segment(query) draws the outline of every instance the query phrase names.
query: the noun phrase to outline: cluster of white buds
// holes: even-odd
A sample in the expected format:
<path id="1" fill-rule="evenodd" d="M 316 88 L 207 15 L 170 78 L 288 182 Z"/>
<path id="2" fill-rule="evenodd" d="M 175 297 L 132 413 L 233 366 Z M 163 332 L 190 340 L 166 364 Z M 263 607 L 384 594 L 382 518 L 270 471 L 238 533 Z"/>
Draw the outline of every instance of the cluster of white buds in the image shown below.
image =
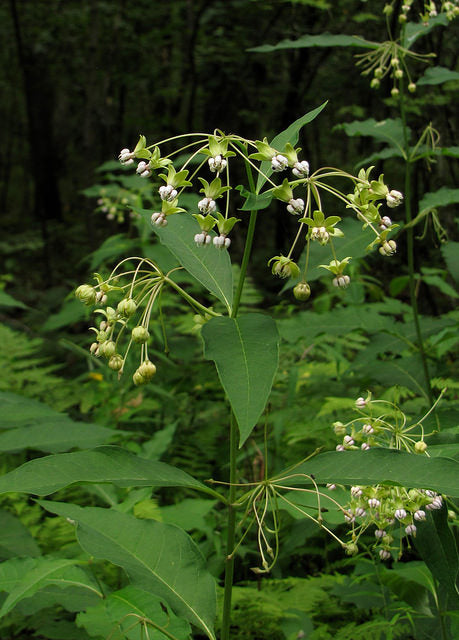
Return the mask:
<path id="1" fill-rule="evenodd" d="M 157 226 L 163 227 L 167 225 L 168 223 L 164 213 L 160 212 L 156 212 L 152 214 L 151 219 L 151 223 L 156 225 Z"/>
<path id="2" fill-rule="evenodd" d="M 125 147 L 124 149 L 122 149 L 118 157 L 119 161 L 121 164 L 126 166 L 130 165 L 134 163 L 134 160 L 135 154 Z"/>
<path id="3" fill-rule="evenodd" d="M 194 240 L 198 246 L 203 246 L 211 243 L 211 237 L 207 232 L 203 231 L 194 236 Z"/>
<path id="4" fill-rule="evenodd" d="M 389 208 L 394 208 L 400 205 L 403 200 L 403 194 L 399 191 L 395 190 L 391 190 L 386 196 L 386 203 Z"/>
<path id="5" fill-rule="evenodd" d="M 379 223 L 379 227 L 381 231 L 383 231 L 390 227 L 392 224 L 392 220 L 387 216 L 383 216 L 380 221 Z"/>
<path id="6" fill-rule="evenodd" d="M 160 187 L 159 188 L 159 194 L 162 201 L 173 202 L 176 198 L 178 194 L 177 190 L 171 185 L 167 184 L 169 185 L 164 185 Z"/>
<path id="7" fill-rule="evenodd" d="M 216 173 L 214 172 L 219 173 L 223 171 L 226 167 L 227 165 L 227 160 L 223 157 L 220 155 L 216 155 L 218 156 L 211 157 L 209 158 L 208 163 L 210 171 Z"/>
<path id="8" fill-rule="evenodd" d="M 137 167 L 136 172 L 141 176 L 139 177 L 145 178 L 150 177 L 152 172 L 149 164 L 144 161 L 140 161 Z"/>
<path id="9" fill-rule="evenodd" d="M 214 200 L 212 198 L 206 197 L 198 202 L 198 208 L 201 213 L 206 214 L 210 214 L 216 211 L 216 204 Z"/>
<path id="10" fill-rule="evenodd" d="M 324 245 L 328 243 L 330 235 L 328 231 L 327 231 L 325 227 L 313 227 L 311 230 L 311 238 L 312 240 L 316 240 L 322 245 Z"/>
<path id="11" fill-rule="evenodd" d="M 294 165 L 292 169 L 292 172 L 294 176 L 301 179 L 302 178 L 307 178 L 309 175 L 309 171 L 310 169 L 308 161 L 299 161 L 294 164 Z"/>
<path id="12" fill-rule="evenodd" d="M 383 242 L 383 243 L 379 249 L 380 254 L 384 256 L 391 256 L 396 252 L 397 246 L 395 241 L 391 240 Z"/>
<path id="13" fill-rule="evenodd" d="M 292 197 L 288 203 L 287 207 L 286 207 L 288 212 L 294 215 L 298 215 L 302 213 L 304 210 L 305 203 L 304 202 L 301 198 L 293 199 Z"/>
<path id="14" fill-rule="evenodd" d="M 342 275 L 335 277 L 332 282 L 333 286 L 341 288 L 346 288 L 349 286 L 350 282 L 350 277 L 347 275 Z"/>
<path id="15" fill-rule="evenodd" d="M 231 242 L 230 238 L 222 234 L 213 238 L 213 242 L 214 246 L 221 249 L 230 247 Z"/>
<path id="16" fill-rule="evenodd" d="M 276 172 L 281 172 L 288 168 L 288 164 L 289 164 L 288 160 L 284 155 L 278 154 L 271 158 L 271 166 L 273 171 Z"/>
<path id="17" fill-rule="evenodd" d="M 416 536 L 417 528 L 415 522 L 422 522 L 426 517 L 425 510 L 440 509 L 443 503 L 442 497 L 433 491 L 421 489 L 406 489 L 402 487 L 379 486 L 351 486 L 350 491 L 350 501 L 343 509 L 344 520 L 352 526 L 352 543 L 356 544 L 361 534 L 370 527 L 375 526 L 374 534 L 376 541 L 376 548 L 381 559 L 386 560 L 392 557 L 394 537 L 391 533 L 391 529 L 398 528 L 405 536 Z M 338 485 L 328 483 L 327 488 L 332 489 Z"/>

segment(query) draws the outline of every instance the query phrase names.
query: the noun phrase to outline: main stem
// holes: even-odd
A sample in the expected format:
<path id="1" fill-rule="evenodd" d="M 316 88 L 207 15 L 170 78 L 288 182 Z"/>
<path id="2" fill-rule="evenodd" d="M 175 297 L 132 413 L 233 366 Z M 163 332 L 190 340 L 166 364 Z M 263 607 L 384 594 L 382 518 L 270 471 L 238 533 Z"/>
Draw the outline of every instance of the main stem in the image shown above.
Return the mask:
<path id="1" fill-rule="evenodd" d="M 233 551 L 235 547 L 236 512 L 234 506 L 236 495 L 237 469 L 236 465 L 238 436 L 238 425 L 233 412 L 231 412 L 230 421 L 230 439 L 229 462 L 230 468 L 227 531 L 227 537 L 224 590 L 223 612 L 222 617 L 221 640 L 230 640 L 232 590 L 234 573 L 234 560 Z M 241 265 L 241 269 L 231 314 L 231 318 L 236 318 L 238 313 L 243 288 L 252 247 L 256 223 L 257 211 L 251 211 L 243 257 Z M 251 190 L 256 191 L 250 165 L 246 163 L 247 176 Z"/>
<path id="2" fill-rule="evenodd" d="M 434 403 L 428 366 L 420 324 L 419 317 L 416 293 L 414 262 L 414 230 L 410 223 L 412 220 L 412 201 L 411 194 L 412 172 L 412 164 L 408 138 L 403 88 L 402 86 L 400 96 L 400 109 L 403 128 L 404 144 L 406 154 L 405 179 L 405 207 L 407 242 L 407 262 L 409 278 L 409 284 L 410 300 L 420 356 L 425 380 L 427 395 L 430 405 Z"/>

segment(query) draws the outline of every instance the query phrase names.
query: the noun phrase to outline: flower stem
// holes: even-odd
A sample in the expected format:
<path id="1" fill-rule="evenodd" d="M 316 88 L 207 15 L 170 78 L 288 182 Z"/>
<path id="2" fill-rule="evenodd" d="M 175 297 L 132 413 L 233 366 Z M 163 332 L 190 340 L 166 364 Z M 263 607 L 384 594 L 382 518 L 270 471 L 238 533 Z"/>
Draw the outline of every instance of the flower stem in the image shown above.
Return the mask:
<path id="1" fill-rule="evenodd" d="M 230 459 L 230 482 L 228 504 L 227 537 L 224 590 L 223 613 L 222 617 L 221 640 L 230 640 L 230 635 L 232 591 L 234 574 L 234 556 L 236 515 L 235 508 L 237 473 L 237 452 L 238 426 L 233 412 L 231 412 L 230 421 L 230 449 L 229 453 Z M 252 247 L 257 215 L 257 211 L 251 211 L 241 268 L 231 313 L 231 318 L 236 318 L 238 312 Z M 255 189 L 252 171 L 249 163 L 246 159 L 246 169 L 250 188 L 254 193 Z"/>

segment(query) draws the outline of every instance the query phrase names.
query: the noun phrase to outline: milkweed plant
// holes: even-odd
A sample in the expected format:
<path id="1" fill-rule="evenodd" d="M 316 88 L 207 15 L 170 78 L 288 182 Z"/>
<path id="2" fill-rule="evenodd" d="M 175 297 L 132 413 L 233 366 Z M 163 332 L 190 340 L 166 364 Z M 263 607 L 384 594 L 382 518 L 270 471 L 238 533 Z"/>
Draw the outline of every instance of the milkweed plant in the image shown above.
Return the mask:
<path id="1" fill-rule="evenodd" d="M 360 553 L 363 532 L 374 533 L 373 553 L 378 562 L 398 558 L 424 525 L 428 512 L 442 509 L 447 498 L 427 486 L 406 487 L 397 480 L 397 469 L 408 463 L 397 454 L 430 458 L 423 422 L 439 402 L 441 395 L 422 418 L 412 423 L 397 405 L 369 394 L 354 401 L 355 418 L 345 423 L 337 421 L 331 426 L 337 439 L 336 452 L 309 456 L 283 472 L 271 475 L 266 451 L 264 477 L 255 483 L 245 482 L 237 467 L 238 447 L 244 446 L 265 409 L 278 363 L 279 338 L 274 319 L 265 313 L 238 313 L 260 211 L 285 218 L 285 228 L 294 228 L 287 252 L 266 256 L 266 267 L 274 277 L 292 282 L 288 289 L 298 304 L 305 304 L 315 293 L 308 279 L 310 248 L 315 243 L 323 253 L 321 268 L 336 289 L 352 287 L 349 265 L 354 256 L 339 253 L 343 217 L 352 216 L 361 224 L 362 233 L 372 234 L 366 250 L 376 252 L 381 261 L 390 260 L 397 250 L 398 212 L 409 196 L 399 184 L 391 185 L 370 166 L 354 174 L 332 166 L 313 166 L 297 144 L 301 128 L 311 123 L 325 107 L 325 103 L 299 119 L 272 140 L 254 140 L 216 130 L 211 133 L 191 133 L 151 142 L 142 134 L 134 147 L 120 150 L 119 161 L 142 178 L 159 185 L 155 210 L 136 209 L 182 266 L 165 272 L 153 259 L 140 256 L 123 259 L 107 277 L 96 273 L 94 284 L 83 284 L 76 289 L 77 299 L 96 310 L 90 354 L 106 360 L 109 368 L 123 375 L 129 352 L 135 352 L 138 363 L 132 377 L 135 385 L 144 386 L 161 373 L 162 364 L 151 357 L 152 323 L 158 323 L 166 334 L 161 294 L 167 289 L 182 297 L 191 308 L 202 337 L 205 359 L 213 360 L 230 407 L 229 424 L 228 482 L 209 480 L 209 484 L 228 511 L 223 611 L 221 625 L 221 640 L 230 638 L 231 598 L 236 553 L 251 531 L 255 533 L 259 561 L 252 571 L 260 575 L 271 571 L 280 553 L 280 509 L 290 510 L 313 521 L 337 541 L 348 556 Z M 356 59 L 364 75 L 372 75 L 371 88 L 378 89 L 386 76 L 393 80 L 392 98 L 399 98 L 405 81 L 409 92 L 417 90 L 408 65 L 428 58 L 409 50 L 392 37 Z M 378 454 L 389 449 L 398 461 L 391 484 L 384 475 L 377 481 L 342 482 L 341 464 L 374 456 L 376 477 L 378 470 Z M 176 281 L 177 269 L 186 269 L 218 302 L 209 307 Z M 440 12 L 452 20 L 459 12 L 458 2 L 425 2 L 420 21 L 427 21 Z M 403 3 L 387 3 L 383 11 L 388 21 L 397 6 L 397 22 L 403 30 L 414 4 L 408 0 Z M 242 234 L 243 251 L 237 283 L 233 292 L 231 263 L 234 237 Z M 337 509 L 348 532 L 329 526 L 322 515 L 328 509 Z M 438 141 L 431 125 L 414 148 L 424 152 L 426 143 Z M 319 460 L 332 455 L 336 479 L 325 473 Z M 194 193 L 197 205 L 191 210 L 184 194 Z M 246 184 L 235 183 L 233 176 L 238 176 L 246 174 Z M 214 633 L 201 625 L 210 638 Z"/>

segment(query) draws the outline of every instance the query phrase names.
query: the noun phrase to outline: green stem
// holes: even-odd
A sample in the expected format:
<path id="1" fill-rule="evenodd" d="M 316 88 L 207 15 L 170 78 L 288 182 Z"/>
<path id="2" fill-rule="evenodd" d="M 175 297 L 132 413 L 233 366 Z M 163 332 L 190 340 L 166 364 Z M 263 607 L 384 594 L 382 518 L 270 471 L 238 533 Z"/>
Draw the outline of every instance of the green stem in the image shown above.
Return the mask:
<path id="1" fill-rule="evenodd" d="M 419 316 L 416 293 L 414 262 L 414 229 L 410 224 L 412 220 L 412 198 L 411 194 L 412 172 L 412 160 L 410 153 L 406 120 L 405 101 L 403 87 L 400 88 L 400 110 L 403 128 L 404 143 L 407 160 L 405 166 L 405 191 L 404 195 L 405 203 L 405 211 L 407 242 L 407 264 L 408 268 L 410 300 L 417 339 L 417 344 L 421 358 L 428 400 L 432 406 L 434 399 L 431 386 L 431 382 L 426 354 L 420 326 Z"/>
<path id="2" fill-rule="evenodd" d="M 235 507 L 237 474 L 237 468 L 236 464 L 237 458 L 238 425 L 233 412 L 231 412 L 230 423 L 230 448 L 229 452 L 230 482 L 228 504 L 227 537 L 224 589 L 224 596 L 221 635 L 221 640 L 229 640 L 230 636 L 232 591 L 234 574 L 234 557 L 233 552 L 235 545 L 236 515 Z M 252 247 L 256 223 L 257 211 L 251 211 L 249 223 L 239 277 L 231 313 L 231 318 L 236 318 L 238 312 Z M 255 193 L 255 186 L 252 172 L 249 162 L 246 160 L 246 168 L 250 189 Z"/>

